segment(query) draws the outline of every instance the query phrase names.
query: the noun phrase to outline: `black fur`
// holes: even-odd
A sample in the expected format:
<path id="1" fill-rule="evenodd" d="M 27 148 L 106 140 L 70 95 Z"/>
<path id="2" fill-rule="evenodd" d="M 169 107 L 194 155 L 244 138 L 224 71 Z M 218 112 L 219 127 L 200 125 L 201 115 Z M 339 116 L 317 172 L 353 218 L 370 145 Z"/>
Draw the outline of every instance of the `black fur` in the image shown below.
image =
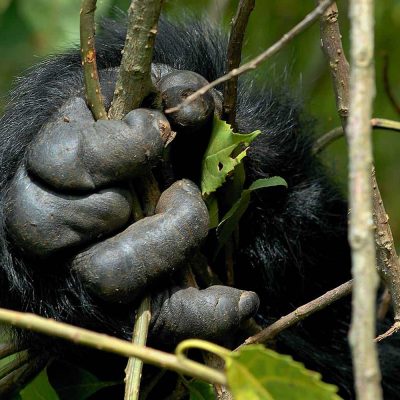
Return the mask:
<path id="1" fill-rule="evenodd" d="M 346 229 L 347 205 L 311 151 L 312 139 L 310 122 L 303 118 L 300 105 L 286 94 L 285 89 L 252 86 L 251 81 L 245 78 L 240 80 L 237 120 L 241 133 L 259 129 L 263 132 L 252 147 L 246 162 L 247 177 L 249 181 L 262 177 L 277 175 L 284 177 L 289 185 L 287 190 L 269 190 L 263 194 L 255 194 L 250 208 L 241 222 L 241 248 L 236 257 L 236 281 L 243 288 L 255 290 L 261 297 L 261 317 L 265 323 L 272 321 L 350 278 L 350 263 Z M 123 337 L 129 337 L 132 324 L 128 311 L 119 306 L 118 312 L 94 301 L 71 272 L 59 265 L 57 274 L 35 268 L 7 241 L 7 231 L 1 216 L 0 244 L 1 252 L 0 286 L 1 306 L 26 311 L 108 332 Z M 17 167 L 23 160 L 26 148 L 39 129 L 68 98 L 82 89 L 81 65 L 79 51 L 75 50 L 40 63 L 19 81 L 11 94 L 10 104 L 0 123 L 0 186 L 2 198 Z M 325 380 L 339 386 L 343 397 L 350 400 L 353 396 L 351 363 L 347 342 L 347 334 L 349 319 L 349 298 L 319 313 L 278 336 L 277 350 L 290 354 L 310 368 L 321 372 Z M 168 64 L 175 68 L 195 71 L 210 81 L 223 74 L 226 40 L 216 31 L 203 24 L 191 23 L 185 26 L 177 26 L 162 20 L 156 42 L 154 61 Z M 97 45 L 99 69 L 103 69 L 119 66 L 125 31 L 118 23 L 106 22 Z M 395 338 L 379 344 L 382 367 L 385 399 L 399 399 L 400 352 Z M 34 346 L 31 333 L 18 333 L 16 339 Z"/>

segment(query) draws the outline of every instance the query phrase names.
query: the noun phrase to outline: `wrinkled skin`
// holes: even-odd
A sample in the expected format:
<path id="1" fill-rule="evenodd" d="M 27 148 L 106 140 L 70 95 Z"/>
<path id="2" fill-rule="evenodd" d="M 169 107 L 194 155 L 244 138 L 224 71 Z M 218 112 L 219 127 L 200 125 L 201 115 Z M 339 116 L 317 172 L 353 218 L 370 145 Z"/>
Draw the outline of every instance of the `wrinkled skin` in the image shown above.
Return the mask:
<path id="1" fill-rule="evenodd" d="M 174 274 L 185 266 L 188 259 L 208 235 L 208 212 L 195 183 L 186 179 L 176 181 L 163 192 L 158 202 L 154 215 L 137 221 L 132 221 L 132 198 L 129 184 L 161 161 L 166 142 L 171 138 L 169 121 L 161 112 L 144 108 L 133 110 L 121 121 L 108 120 L 95 122 L 82 97 L 71 97 L 48 123 L 44 125 L 29 147 L 24 162 L 18 169 L 7 193 L 5 204 L 5 218 L 11 240 L 26 257 L 47 263 L 69 253 L 70 259 L 69 266 L 93 296 L 107 303 L 136 304 L 144 296 L 153 291 L 151 335 L 162 344 L 173 343 L 190 336 L 218 340 L 238 329 L 243 321 L 254 315 L 258 307 L 258 298 L 255 293 L 222 286 L 214 286 L 204 290 L 182 287 Z M 164 105 L 170 107 L 180 103 L 183 91 L 186 95 L 207 82 L 201 76 L 187 71 L 177 72 L 161 68 L 155 69 Z M 214 97 L 208 94 L 187 108 L 169 118 L 178 135 L 198 134 L 214 113 Z"/>

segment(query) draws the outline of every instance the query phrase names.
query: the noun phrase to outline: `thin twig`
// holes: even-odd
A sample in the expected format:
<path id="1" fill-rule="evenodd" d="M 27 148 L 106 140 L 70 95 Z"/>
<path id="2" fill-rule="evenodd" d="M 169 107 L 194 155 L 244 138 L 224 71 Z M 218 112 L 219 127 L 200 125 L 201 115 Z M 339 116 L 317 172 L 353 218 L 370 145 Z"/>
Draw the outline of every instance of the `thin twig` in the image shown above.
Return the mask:
<path id="1" fill-rule="evenodd" d="M 132 212 L 133 220 L 136 221 L 140 220 L 140 219 L 144 218 L 144 214 L 137 191 L 131 181 L 129 185 L 129 190 L 131 195 L 132 201 L 131 206 L 132 204 Z"/>
<path id="2" fill-rule="evenodd" d="M 397 333 L 400 329 L 400 322 L 398 321 L 397 321 L 384 333 L 375 338 L 375 342 L 379 342 L 391 336 L 395 333 Z"/>
<path id="3" fill-rule="evenodd" d="M 227 73 L 239 67 L 241 61 L 243 41 L 246 29 L 250 15 L 255 5 L 255 0 L 239 0 L 235 16 L 232 21 L 227 52 L 227 57 L 225 71 Z M 237 132 L 236 116 L 238 80 L 238 77 L 234 77 L 224 83 L 223 98 L 223 109 L 222 118 L 229 123 L 234 131 Z M 234 235 L 231 235 L 225 246 L 226 285 L 230 286 L 234 286 L 234 249 L 235 251 Z M 216 387 L 215 390 L 218 393 L 224 389 Z M 239 230 L 237 226 L 236 231 Z"/>
<path id="4" fill-rule="evenodd" d="M 237 9 L 236 14 L 233 20 L 230 34 L 227 52 L 227 58 L 226 73 L 227 73 L 239 67 L 241 60 L 243 41 L 249 17 L 255 5 L 255 0 L 240 0 Z M 237 76 L 225 82 L 224 86 L 223 101 L 223 119 L 226 121 L 236 130 L 236 114 L 237 92 L 238 77 Z"/>
<path id="5" fill-rule="evenodd" d="M 219 370 L 224 371 L 225 367 L 225 362 L 222 358 L 215 354 L 208 352 L 203 352 L 203 358 L 206 364 L 211 367 Z M 215 399 L 218 400 L 234 400 L 232 395 L 226 386 L 218 384 L 214 384 L 214 391 L 216 396 Z"/>
<path id="6" fill-rule="evenodd" d="M 335 96 L 338 113 L 344 124 L 349 112 L 349 86 L 347 82 L 349 75 L 349 65 L 345 56 L 341 40 L 341 35 L 338 22 L 338 17 L 339 15 L 336 3 L 332 3 L 326 10 L 320 20 L 321 47 L 329 63 L 334 88 L 335 92 Z"/>
<path id="7" fill-rule="evenodd" d="M 400 122 L 392 120 L 380 118 L 374 118 L 372 119 L 371 120 L 371 124 L 374 129 L 382 129 L 386 130 L 399 131 L 400 133 Z"/>
<path id="8" fill-rule="evenodd" d="M 376 347 L 374 340 L 376 327 L 376 293 L 378 285 L 378 275 L 376 269 L 376 256 L 373 223 L 371 176 L 372 161 L 371 118 L 373 100 L 375 93 L 373 54 L 374 35 L 373 18 L 373 0 L 353 0 L 350 3 L 351 41 L 350 111 L 346 130 L 349 150 L 349 206 L 352 211 L 350 215 L 349 237 L 352 259 L 352 270 L 354 282 L 352 308 L 352 317 L 349 337 L 352 354 L 355 379 L 355 389 L 357 398 L 368 400 L 382 400 L 382 389 L 380 383 L 381 378 Z"/>
<path id="9" fill-rule="evenodd" d="M 232 78 L 238 76 L 255 69 L 260 64 L 278 52 L 288 44 L 291 40 L 302 32 L 319 18 L 327 8 L 331 4 L 333 0 L 323 0 L 319 6 L 318 6 L 311 12 L 299 23 L 283 36 L 269 48 L 253 59 L 238 68 L 233 70 L 201 88 L 189 96 L 181 103 L 178 106 L 165 110 L 165 113 L 171 113 L 176 112 L 201 96 L 211 89 L 220 84 L 223 83 Z"/>
<path id="10" fill-rule="evenodd" d="M 324 149 L 329 145 L 338 139 L 344 136 L 344 131 L 342 127 L 341 126 L 333 129 L 329 131 L 321 136 L 314 142 L 313 149 L 313 153 L 316 154 L 320 152 Z"/>
<path id="11" fill-rule="evenodd" d="M 142 210 L 139 203 L 137 207 L 141 212 L 141 216 L 134 221 L 136 221 L 146 216 L 150 216 L 154 214 L 156 206 L 160 196 L 158 184 L 150 170 L 141 177 L 135 180 L 135 185 L 137 189 L 141 194 L 141 198 L 144 210 Z M 142 301 L 136 313 L 132 342 L 138 345 L 144 345 L 146 344 L 151 318 L 151 296 L 146 296 Z M 143 369 L 143 363 L 141 359 L 130 357 L 125 370 L 125 400 L 137 400 L 139 397 L 139 393 L 142 369 Z"/>
<path id="12" fill-rule="evenodd" d="M 337 301 L 350 294 L 352 290 L 353 281 L 349 281 L 327 292 L 323 295 L 301 306 L 287 315 L 282 317 L 278 320 L 257 334 L 246 339 L 244 343 L 239 348 L 243 346 L 258 343 L 266 343 L 274 339 L 278 334 L 318 311 L 322 310 L 334 302 Z"/>
<path id="13" fill-rule="evenodd" d="M 67 324 L 53 320 L 44 318 L 34 314 L 28 313 L 24 313 L 0 308 L 0 321 L 17 327 L 41 333 L 50 336 L 64 339 L 79 345 L 87 346 L 95 349 L 109 352 L 126 357 L 136 357 L 141 359 L 146 363 L 187 375 L 212 383 L 226 384 L 226 378 L 224 374 L 196 362 L 189 360 L 180 361 L 175 355 L 151 348 L 134 344 L 127 341 Z"/>
<path id="14" fill-rule="evenodd" d="M 136 312 L 136 315 L 132 342 L 138 345 L 144 346 L 147 340 L 148 330 L 151 318 L 151 311 L 150 313 L 151 302 L 150 297 L 145 297 Z M 143 363 L 140 359 L 131 357 L 128 361 L 126 369 L 125 394 L 125 400 L 135 400 L 139 398 L 139 392 Z"/>
<path id="15" fill-rule="evenodd" d="M 128 23 L 127 32 L 121 64 L 115 88 L 114 97 L 108 114 L 110 119 L 121 119 L 130 111 L 140 106 L 143 101 L 150 93 L 155 92 L 151 78 L 151 65 L 154 43 L 157 31 L 157 27 L 162 5 L 162 0 L 132 0 L 128 13 Z"/>
<path id="16" fill-rule="evenodd" d="M 141 176 L 135 178 L 134 183 L 135 187 L 140 195 L 141 202 L 143 206 L 143 211 L 145 216 L 150 216 L 154 214 L 156 206 L 161 195 L 157 180 L 150 169 L 143 172 Z"/>
<path id="17" fill-rule="evenodd" d="M 388 222 L 389 218 L 387 214 L 379 191 L 377 187 L 375 175 L 375 168 L 372 168 L 373 209 L 374 211 L 373 216 L 376 229 L 376 233 L 375 237 L 377 254 L 377 264 L 378 270 L 381 276 L 385 277 L 385 282 L 391 296 L 393 302 L 394 320 L 398 322 L 400 319 L 400 262 L 394 244 L 391 228 Z"/>
<path id="18" fill-rule="evenodd" d="M 392 301 L 391 295 L 390 292 L 387 287 L 386 287 L 383 292 L 379 301 L 377 311 L 377 319 L 380 321 L 384 321 L 390 308 Z"/>
<path id="19" fill-rule="evenodd" d="M 342 127 L 336 127 L 330 131 L 320 136 L 315 142 L 313 146 L 313 153 L 316 154 L 320 152 L 333 142 L 342 137 L 344 137 L 344 131 Z M 386 119 L 378 118 L 372 118 L 370 122 L 373 129 L 378 129 L 385 130 L 396 131 L 400 132 L 400 122 Z"/>
<path id="20" fill-rule="evenodd" d="M 94 17 L 95 13 L 97 0 L 82 0 L 82 3 L 80 11 L 80 32 L 81 54 L 82 63 L 84 74 L 84 79 L 86 98 L 87 103 L 95 119 L 107 119 L 107 114 L 105 109 L 98 75 L 96 59 L 95 38 L 95 21 Z"/>

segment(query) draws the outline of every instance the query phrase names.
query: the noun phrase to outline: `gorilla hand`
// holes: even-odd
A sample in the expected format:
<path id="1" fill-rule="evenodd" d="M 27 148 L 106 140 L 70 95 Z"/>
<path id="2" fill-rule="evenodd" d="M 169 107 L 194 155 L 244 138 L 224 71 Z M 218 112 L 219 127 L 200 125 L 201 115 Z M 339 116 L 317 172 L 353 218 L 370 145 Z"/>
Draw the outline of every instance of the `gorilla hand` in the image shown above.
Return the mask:
<path id="1" fill-rule="evenodd" d="M 76 97 L 69 100 L 41 130 L 32 142 L 26 154 L 25 162 L 18 169 L 6 197 L 5 215 L 9 237 L 24 256 L 41 260 L 65 260 L 65 253 L 69 256 L 68 265 L 93 295 L 108 303 L 132 303 L 161 285 L 179 268 L 185 265 L 185 261 L 206 236 L 208 231 L 208 213 L 199 191 L 193 183 L 187 180 L 177 181 L 160 196 L 155 215 L 132 223 L 131 195 L 128 182 L 161 159 L 165 141 L 169 138 L 169 123 L 163 114 L 155 110 L 137 109 L 131 112 L 121 121 L 95 121 L 82 98 Z M 218 339 L 239 326 L 242 321 L 253 315 L 259 305 L 256 294 L 216 285 L 205 290 L 169 288 L 153 296 L 153 328 L 154 336 L 176 340 L 191 336 Z M 189 82 L 186 91 L 194 91 L 202 82 L 197 74 L 186 72 L 173 72 L 162 77 L 159 82 L 165 101 L 170 106 L 182 99 L 176 92 L 182 89 L 182 82 Z M 212 113 L 214 105 L 212 96 L 204 96 L 195 108 L 170 116 L 175 129 L 202 126 Z M 56 268 L 61 263 L 53 262 L 51 267 Z"/>

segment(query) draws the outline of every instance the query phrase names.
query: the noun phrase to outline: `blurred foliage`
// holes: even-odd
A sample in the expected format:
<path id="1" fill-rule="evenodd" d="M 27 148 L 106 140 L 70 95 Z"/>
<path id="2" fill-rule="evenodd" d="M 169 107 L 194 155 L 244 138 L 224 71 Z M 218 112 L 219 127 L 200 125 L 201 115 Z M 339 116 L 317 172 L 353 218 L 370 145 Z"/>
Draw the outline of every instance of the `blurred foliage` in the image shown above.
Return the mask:
<path id="1" fill-rule="evenodd" d="M 0 73 L 0 110 L 4 102 L 4 97 L 10 87 L 12 78 L 47 54 L 57 52 L 78 42 L 79 34 L 78 22 L 80 0 L 0 0 L 0 50 L 1 54 Z M 316 24 L 291 42 L 289 46 L 256 71 L 256 78 L 261 82 L 270 81 L 280 85 L 287 78 L 295 93 L 299 92 L 304 99 L 306 109 L 317 119 L 316 133 L 321 134 L 339 125 L 328 68 L 320 49 L 319 28 Z M 394 34 L 400 30 L 400 0 L 380 0 L 376 6 L 376 73 L 377 91 L 374 116 L 399 120 L 399 116 L 394 110 L 383 87 L 383 54 L 389 55 L 389 74 L 392 90 L 400 103 L 400 71 L 396 67 L 399 63 L 400 56 Z M 272 1 L 258 0 L 249 22 L 243 59 L 249 59 L 266 48 L 279 38 L 314 7 L 315 1 L 278 0 Z M 400 202 L 400 177 L 398 157 L 400 150 L 400 133 L 385 131 L 375 131 L 374 138 L 377 175 L 395 238 L 400 244 L 400 211 L 397 206 Z M 205 16 L 219 25 L 228 32 L 230 20 L 236 8 L 237 0 L 165 0 L 165 12 L 172 18 L 178 20 L 184 15 Z M 323 159 L 346 191 L 346 147 L 343 139 L 330 146 L 323 155 Z M 115 6 L 127 10 L 129 0 L 98 0 L 99 8 L 97 15 L 115 16 Z M 348 32 L 347 1 L 338 0 L 343 41 L 348 55 Z"/>
<path id="2" fill-rule="evenodd" d="M 47 371 L 47 368 L 45 368 L 31 382 L 21 390 L 19 394 L 11 400 L 60 400 L 60 398 L 54 389 L 49 383 Z"/>

